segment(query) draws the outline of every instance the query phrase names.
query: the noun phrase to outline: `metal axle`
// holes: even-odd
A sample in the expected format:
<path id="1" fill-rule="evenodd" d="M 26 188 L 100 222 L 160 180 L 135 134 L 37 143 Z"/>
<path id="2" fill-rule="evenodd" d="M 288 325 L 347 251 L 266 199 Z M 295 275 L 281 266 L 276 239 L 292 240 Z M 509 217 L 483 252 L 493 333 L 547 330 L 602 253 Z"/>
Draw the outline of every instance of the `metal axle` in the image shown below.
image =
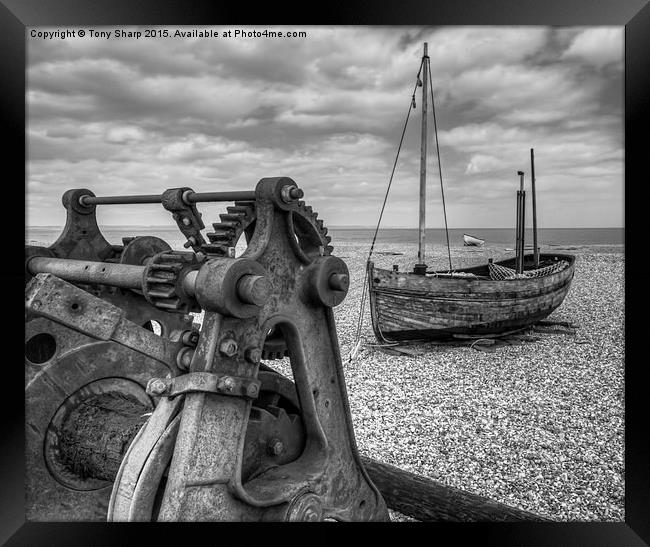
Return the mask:
<path id="1" fill-rule="evenodd" d="M 96 196 L 84 195 L 79 198 L 79 203 L 83 206 L 87 206 L 105 204 L 153 204 L 162 202 L 162 195 L 158 194 L 152 195 L 111 196 Z M 194 192 L 188 192 L 183 195 L 183 199 L 186 203 L 211 202 L 248 201 L 255 201 L 255 191 L 231 191 L 229 192 L 208 192 L 204 193 Z"/>

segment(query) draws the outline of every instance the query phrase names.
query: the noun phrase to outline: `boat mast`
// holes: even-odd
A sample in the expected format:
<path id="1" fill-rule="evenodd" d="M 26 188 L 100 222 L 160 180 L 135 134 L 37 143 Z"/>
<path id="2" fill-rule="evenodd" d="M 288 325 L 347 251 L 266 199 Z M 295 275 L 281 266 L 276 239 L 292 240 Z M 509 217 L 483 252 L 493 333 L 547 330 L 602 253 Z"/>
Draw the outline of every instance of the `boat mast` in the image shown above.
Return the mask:
<path id="1" fill-rule="evenodd" d="M 428 45 L 425 41 L 424 46 L 424 54 L 422 60 L 423 77 L 422 80 L 422 122 L 421 145 L 420 180 L 419 205 L 419 229 L 418 252 L 418 262 L 414 267 L 414 273 L 421 275 L 426 273 L 427 266 L 425 262 L 425 213 L 426 191 L 426 163 L 427 141 L 427 106 L 428 84 Z"/>
<path id="2" fill-rule="evenodd" d="M 535 176 L 534 159 L 534 149 L 531 148 L 530 152 L 531 156 L 531 174 L 532 196 L 532 211 L 533 233 L 534 259 L 534 267 L 537 268 L 539 267 L 539 253 L 537 237 L 537 227 L 536 204 Z"/>

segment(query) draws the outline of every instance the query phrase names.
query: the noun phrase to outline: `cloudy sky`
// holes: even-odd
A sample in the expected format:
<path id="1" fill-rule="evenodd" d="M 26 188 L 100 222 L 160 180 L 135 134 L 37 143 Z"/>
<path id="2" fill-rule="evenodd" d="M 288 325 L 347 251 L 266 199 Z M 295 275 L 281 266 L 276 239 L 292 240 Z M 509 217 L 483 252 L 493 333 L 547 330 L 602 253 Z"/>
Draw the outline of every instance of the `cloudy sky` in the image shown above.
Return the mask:
<path id="1" fill-rule="evenodd" d="M 253 189 L 260 177 L 290 176 L 305 190 L 306 198 L 328 225 L 375 226 L 421 59 L 423 42 L 429 44 L 449 228 L 514 227 L 517 170 L 524 170 L 529 190 L 530 148 L 535 148 L 538 213 L 540 227 L 623 227 L 624 152 L 623 147 L 623 27 L 269 27 L 268 30 L 306 31 L 305 38 L 221 38 L 223 31 L 242 27 L 211 27 L 219 38 L 90 38 L 45 39 L 28 37 L 27 96 L 27 221 L 29 225 L 63 225 L 65 217 L 59 198 L 66 189 L 85 187 L 100 195 L 158 193 L 170 187 L 189 186 L 198 191 Z M 382 226 L 417 227 L 421 97 L 411 117 Z M 101 207 L 99 217 L 103 224 L 165 224 L 171 222 L 160 206 Z M 430 141 L 427 226 L 444 227 L 434 141 Z"/>

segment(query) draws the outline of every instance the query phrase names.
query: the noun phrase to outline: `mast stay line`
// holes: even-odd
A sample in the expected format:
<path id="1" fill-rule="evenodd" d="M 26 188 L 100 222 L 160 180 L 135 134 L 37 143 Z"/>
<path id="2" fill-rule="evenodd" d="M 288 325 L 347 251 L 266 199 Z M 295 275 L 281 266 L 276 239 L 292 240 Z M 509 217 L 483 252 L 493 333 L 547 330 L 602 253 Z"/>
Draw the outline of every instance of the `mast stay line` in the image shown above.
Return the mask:
<path id="1" fill-rule="evenodd" d="M 415 92 L 420 81 L 419 77 L 424 61 L 424 57 L 421 63 L 413 90 L 411 100 L 402 132 L 385 195 L 377 224 L 375 230 L 366 263 L 364 280 L 361 301 L 354 346 L 349 355 L 349 361 L 352 361 L 356 355 L 360 342 L 361 331 L 363 324 L 365 308 L 368 294 L 368 284 L 364 281 L 367 278 L 370 260 L 373 252 L 376 240 L 393 179 L 411 112 L 416 106 L 415 101 Z"/>

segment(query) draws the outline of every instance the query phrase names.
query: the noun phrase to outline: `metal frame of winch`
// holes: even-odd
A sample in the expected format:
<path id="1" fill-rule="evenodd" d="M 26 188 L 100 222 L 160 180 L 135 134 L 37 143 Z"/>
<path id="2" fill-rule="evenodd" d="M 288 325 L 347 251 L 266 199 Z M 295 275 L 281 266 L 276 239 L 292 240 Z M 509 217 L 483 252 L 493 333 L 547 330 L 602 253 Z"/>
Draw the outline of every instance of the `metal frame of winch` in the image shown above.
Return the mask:
<path id="1" fill-rule="evenodd" d="M 170 189 L 160 195 L 100 197 L 85 189 L 70 190 L 62 196 L 68 219 L 62 234 L 50 247 L 26 247 L 26 501 L 29 520 L 166 520 L 170 521 L 257 520 L 388 520 L 386 504 L 364 469 L 355 444 L 332 308 L 345 299 L 350 281 L 346 264 L 334 255 L 322 220 L 301 200 L 303 193 L 290 178 L 263 178 L 253 191 L 198 193 L 189 188 Z M 95 214 L 98 205 L 158 203 L 168 210 L 186 240 L 186 251 L 175 251 L 163 240 L 152 235 L 125 239 L 122 246 L 109 243 L 100 232 Z M 205 240 L 201 232 L 204 226 L 197 202 L 232 202 Z M 293 383 L 260 361 L 290 356 Z M 246 250 L 237 258 L 234 247 L 242 234 L 247 240 Z M 193 322 L 191 313 L 206 312 L 199 330 Z M 151 332 L 154 321 L 160 325 L 161 333 Z"/>

